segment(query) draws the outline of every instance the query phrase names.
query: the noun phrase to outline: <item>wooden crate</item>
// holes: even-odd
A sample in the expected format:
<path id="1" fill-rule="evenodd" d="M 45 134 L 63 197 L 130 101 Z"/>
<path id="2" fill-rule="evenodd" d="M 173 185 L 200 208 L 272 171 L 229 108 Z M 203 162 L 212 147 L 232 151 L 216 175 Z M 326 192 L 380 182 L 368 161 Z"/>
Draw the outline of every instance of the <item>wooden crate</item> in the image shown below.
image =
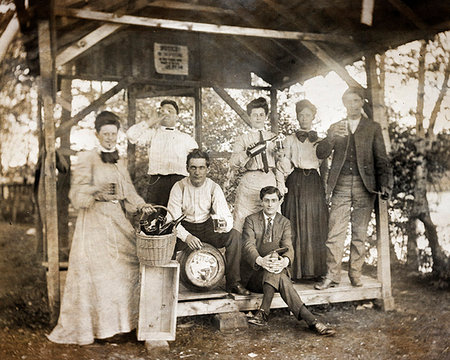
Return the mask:
<path id="1" fill-rule="evenodd" d="M 179 265 L 177 261 L 172 261 L 166 265 L 156 266 L 140 265 L 141 279 L 141 286 L 139 312 L 138 332 L 137 333 L 138 340 L 175 340 L 177 311 L 179 284 Z"/>

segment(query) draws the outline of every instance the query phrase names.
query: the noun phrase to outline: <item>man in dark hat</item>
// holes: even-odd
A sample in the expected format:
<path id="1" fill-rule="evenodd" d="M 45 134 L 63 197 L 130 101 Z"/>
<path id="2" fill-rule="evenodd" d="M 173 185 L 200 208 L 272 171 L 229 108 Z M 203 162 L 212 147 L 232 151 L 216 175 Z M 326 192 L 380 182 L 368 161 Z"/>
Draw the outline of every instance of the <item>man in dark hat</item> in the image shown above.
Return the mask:
<path id="1" fill-rule="evenodd" d="M 243 285 L 251 291 L 264 294 L 261 306 L 253 318 L 248 319 L 251 324 L 262 326 L 267 324 L 271 304 L 275 291 L 279 292 L 291 311 L 298 320 L 305 320 L 311 329 L 320 335 L 333 335 L 335 331 L 319 321 L 305 306 L 293 286 L 287 267 L 292 263 L 294 254 L 293 250 L 291 232 L 291 225 L 289 220 L 277 212 L 282 196 L 278 188 L 270 185 L 261 189 L 260 196 L 263 210 L 246 217 L 243 229 L 243 244 L 241 268 L 241 280 Z"/>
<path id="2" fill-rule="evenodd" d="M 179 109 L 177 103 L 172 100 L 163 100 L 157 113 L 155 110 L 150 111 L 148 119 L 130 127 L 127 132 L 127 136 L 130 143 L 148 147 L 148 153 L 149 167 L 148 165 L 149 184 L 147 188 L 147 193 L 143 195 L 147 202 L 157 205 L 167 206 L 170 190 L 175 183 L 188 175 L 185 164 L 188 152 L 198 147 L 196 141 L 190 136 L 175 129 L 178 118 Z"/>
<path id="3" fill-rule="evenodd" d="M 328 236 L 326 243 L 327 251 L 327 272 L 326 277 L 322 282 L 315 285 L 316 289 L 321 290 L 338 285 L 341 277 L 341 265 L 348 225 L 351 221 L 352 236 L 350 248 L 349 277 L 352 285 L 358 287 L 362 286 L 361 277 L 362 268 L 365 258 L 365 241 L 367 237 L 367 230 L 375 200 L 375 194 L 381 193 L 383 197 L 388 198 L 392 188 L 392 172 L 387 155 L 380 125 L 365 116 L 362 111 L 365 99 L 363 89 L 351 87 L 344 92 L 342 100 L 347 112 L 346 118 L 332 125 L 328 131 L 327 137 L 318 144 L 316 150 L 318 158 L 323 159 L 328 157 L 333 151 L 333 158 L 327 184 L 327 199 L 331 199 L 331 207 L 329 219 Z"/>

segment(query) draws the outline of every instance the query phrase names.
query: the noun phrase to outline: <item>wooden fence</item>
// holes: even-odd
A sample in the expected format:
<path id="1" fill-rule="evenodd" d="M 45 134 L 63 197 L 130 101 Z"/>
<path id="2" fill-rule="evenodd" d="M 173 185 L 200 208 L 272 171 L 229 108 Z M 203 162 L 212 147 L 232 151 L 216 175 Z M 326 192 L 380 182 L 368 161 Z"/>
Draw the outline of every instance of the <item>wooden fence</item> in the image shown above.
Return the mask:
<path id="1" fill-rule="evenodd" d="M 32 222 L 35 209 L 35 202 L 33 194 L 33 184 L 0 184 L 0 219 L 13 222 Z"/>

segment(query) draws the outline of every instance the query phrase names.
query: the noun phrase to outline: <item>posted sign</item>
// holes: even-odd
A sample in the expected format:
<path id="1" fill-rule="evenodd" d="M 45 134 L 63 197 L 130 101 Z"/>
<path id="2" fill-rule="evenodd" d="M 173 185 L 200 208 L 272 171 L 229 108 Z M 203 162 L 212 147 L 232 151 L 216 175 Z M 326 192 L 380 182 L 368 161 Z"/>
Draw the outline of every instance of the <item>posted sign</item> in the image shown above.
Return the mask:
<path id="1" fill-rule="evenodd" d="M 188 50 L 187 46 L 168 44 L 161 44 L 154 42 L 154 56 L 155 66 L 156 72 L 161 74 L 184 75 L 188 75 Z"/>

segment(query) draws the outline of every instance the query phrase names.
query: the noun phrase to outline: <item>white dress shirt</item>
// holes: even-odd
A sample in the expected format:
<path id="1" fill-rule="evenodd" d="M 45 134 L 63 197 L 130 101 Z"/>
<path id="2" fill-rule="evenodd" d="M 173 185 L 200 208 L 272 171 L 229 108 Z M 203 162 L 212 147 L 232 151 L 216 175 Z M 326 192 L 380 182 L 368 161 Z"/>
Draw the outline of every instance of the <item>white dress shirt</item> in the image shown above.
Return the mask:
<path id="1" fill-rule="evenodd" d="M 192 223 L 202 223 L 208 220 L 213 213 L 226 221 L 225 233 L 229 231 L 233 228 L 233 218 L 226 201 L 225 196 L 220 186 L 207 177 L 205 181 L 199 188 L 193 185 L 188 177 L 175 183 L 170 193 L 168 204 L 168 208 L 175 218 L 179 218 L 182 214 L 186 215 L 185 221 Z M 180 224 L 177 228 L 177 237 L 184 241 L 190 233 Z M 169 213 L 167 218 L 170 219 Z"/>
<path id="2" fill-rule="evenodd" d="M 348 119 L 348 123 L 349 129 L 352 134 L 354 134 L 360 121 L 360 119 L 352 120 L 354 119 Z"/>
<path id="3" fill-rule="evenodd" d="M 161 126 L 155 128 L 149 127 L 147 123 L 143 121 L 129 128 L 127 132 L 128 139 L 132 144 L 136 144 L 142 146 L 148 145 L 148 156 L 149 160 L 148 175 L 165 175 L 176 174 L 188 176 L 186 168 L 186 160 L 188 153 L 194 149 L 198 148 L 196 141 L 189 135 L 172 128 Z"/>

